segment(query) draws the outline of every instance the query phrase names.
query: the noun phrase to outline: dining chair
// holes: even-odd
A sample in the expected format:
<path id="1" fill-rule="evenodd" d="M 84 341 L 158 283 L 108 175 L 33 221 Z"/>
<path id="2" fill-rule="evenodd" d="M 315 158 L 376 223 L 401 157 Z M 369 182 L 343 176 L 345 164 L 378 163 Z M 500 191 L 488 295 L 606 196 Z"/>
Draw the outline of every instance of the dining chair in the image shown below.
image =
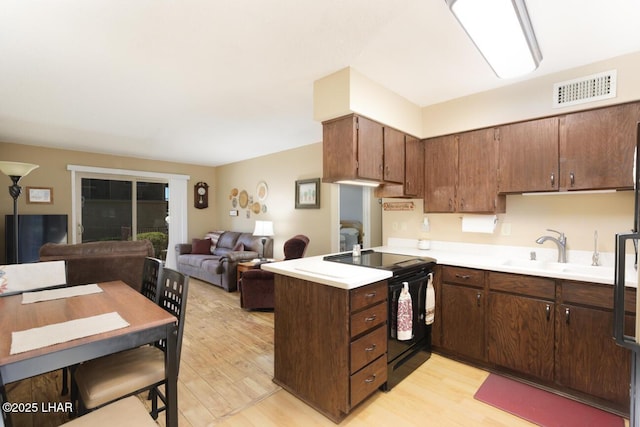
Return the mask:
<path id="1" fill-rule="evenodd" d="M 157 427 L 158 425 L 148 414 L 144 405 L 136 396 L 131 396 L 117 401 L 85 415 L 74 419 L 66 423 L 61 425 L 61 427 L 107 427 L 116 426 Z"/>
<path id="2" fill-rule="evenodd" d="M 71 401 L 75 403 L 79 414 L 99 408 L 113 401 L 149 390 L 152 403 L 151 418 L 156 419 L 160 411 L 165 410 L 165 406 L 158 408 L 158 398 L 166 405 L 166 399 L 158 388 L 166 382 L 165 371 L 166 340 L 162 340 L 152 345 L 144 346 L 85 362 L 76 367 L 72 376 L 72 390 Z M 169 268 L 163 268 L 160 274 L 160 284 L 157 304 L 178 318 L 177 329 L 176 361 L 179 368 L 188 290 L 188 276 Z"/>
<path id="3" fill-rule="evenodd" d="M 163 268 L 162 261 L 159 259 L 151 257 L 146 257 L 143 266 L 141 293 L 146 297 L 155 303 L 158 303 L 158 297 L 159 295 L 158 290 L 160 283 L 160 274 Z"/>

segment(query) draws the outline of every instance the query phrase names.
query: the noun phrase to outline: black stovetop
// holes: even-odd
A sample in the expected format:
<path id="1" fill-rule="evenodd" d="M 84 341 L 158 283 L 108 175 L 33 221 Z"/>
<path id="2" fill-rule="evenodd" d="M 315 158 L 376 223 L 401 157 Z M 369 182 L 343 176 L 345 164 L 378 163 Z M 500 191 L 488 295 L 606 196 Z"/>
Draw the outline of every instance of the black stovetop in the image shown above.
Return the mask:
<path id="1" fill-rule="evenodd" d="M 376 268 L 394 271 L 399 271 L 416 267 L 428 266 L 430 264 L 435 265 L 436 260 L 428 257 L 419 257 L 379 252 L 371 250 L 362 250 L 360 257 L 354 257 L 351 252 L 347 252 L 333 255 L 327 255 L 322 259 L 329 261 L 372 268 Z"/>

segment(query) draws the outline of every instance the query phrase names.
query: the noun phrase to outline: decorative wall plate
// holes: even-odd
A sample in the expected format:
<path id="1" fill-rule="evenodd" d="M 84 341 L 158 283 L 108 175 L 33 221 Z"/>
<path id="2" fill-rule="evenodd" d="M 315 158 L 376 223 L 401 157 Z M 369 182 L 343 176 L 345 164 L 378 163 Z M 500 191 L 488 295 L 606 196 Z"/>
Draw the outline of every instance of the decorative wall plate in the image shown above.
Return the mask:
<path id="1" fill-rule="evenodd" d="M 254 214 L 259 214 L 261 211 L 261 207 L 260 203 L 257 202 L 252 204 L 251 209 Z"/>
<path id="2" fill-rule="evenodd" d="M 261 181 L 257 184 L 256 191 L 256 196 L 258 200 L 262 202 L 265 201 L 268 195 L 268 187 L 265 181 Z"/>
<path id="3" fill-rule="evenodd" d="M 242 190 L 239 194 L 239 204 L 242 209 L 246 208 L 248 203 L 248 193 L 244 190 Z"/>

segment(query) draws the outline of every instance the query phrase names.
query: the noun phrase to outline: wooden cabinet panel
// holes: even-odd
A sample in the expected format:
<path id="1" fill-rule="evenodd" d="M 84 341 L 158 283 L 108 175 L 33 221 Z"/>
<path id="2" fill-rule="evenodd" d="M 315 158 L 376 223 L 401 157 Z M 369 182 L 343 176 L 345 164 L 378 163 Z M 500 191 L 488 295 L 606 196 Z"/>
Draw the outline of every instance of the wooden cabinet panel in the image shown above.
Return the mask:
<path id="1" fill-rule="evenodd" d="M 629 402 L 630 367 L 630 351 L 617 345 L 612 337 L 613 325 L 613 315 L 611 311 L 564 304 L 559 306 L 558 319 L 558 336 L 557 351 L 556 382 L 563 386 L 616 403 L 622 408 L 628 408 Z"/>
<path id="2" fill-rule="evenodd" d="M 328 121 L 323 123 L 323 180 L 330 182 L 337 180 L 353 178 L 357 176 L 358 149 L 357 140 L 358 142 L 357 125 L 357 117 L 350 115 L 350 116 Z"/>
<path id="3" fill-rule="evenodd" d="M 497 172 L 498 162 L 497 141 L 495 137 L 495 129 L 491 128 L 459 134 L 458 189 L 458 212 L 504 212 L 506 205 L 504 196 L 497 196 Z"/>
<path id="4" fill-rule="evenodd" d="M 546 299 L 554 301 L 555 297 L 555 280 L 541 277 L 535 277 L 516 274 L 493 272 L 488 272 L 489 282 L 489 289 L 495 291 L 502 291 L 521 295 Z"/>
<path id="5" fill-rule="evenodd" d="M 458 180 L 458 137 L 454 135 L 450 135 L 428 139 L 424 143 L 424 212 L 455 212 L 457 208 L 456 195 L 456 191 Z"/>
<path id="6" fill-rule="evenodd" d="M 442 283 L 442 308 L 441 327 L 443 348 L 456 354 L 478 360 L 485 360 L 485 315 L 483 291 L 479 289 L 447 283 Z"/>
<path id="7" fill-rule="evenodd" d="M 442 268 L 442 272 L 443 282 L 449 283 L 453 283 L 482 288 L 484 287 L 485 279 L 485 272 L 482 270 L 472 269 L 461 267 L 446 266 Z"/>
<path id="8" fill-rule="evenodd" d="M 633 178 L 632 174 L 636 141 L 637 123 L 640 118 L 640 104 L 632 103 L 569 114 L 561 118 L 560 133 L 560 189 L 575 190 L 616 188 L 621 189 L 633 189 Z"/>
<path id="9" fill-rule="evenodd" d="M 383 323 L 386 323 L 387 319 L 387 306 L 386 301 L 378 304 L 355 313 L 351 315 L 350 325 L 351 331 L 351 337 L 355 337 L 362 333 Z"/>
<path id="10" fill-rule="evenodd" d="M 373 305 L 383 301 L 386 301 L 388 296 L 388 285 L 386 281 L 376 283 L 358 288 L 356 288 L 350 291 L 350 304 L 351 312 L 357 311 L 365 307 Z"/>
<path id="11" fill-rule="evenodd" d="M 549 382 L 553 380 L 554 368 L 554 303 L 532 298 L 494 292 L 490 292 L 487 312 L 488 324 L 488 362 Z"/>
<path id="12" fill-rule="evenodd" d="M 387 381 L 387 364 L 386 357 L 381 357 L 352 376 L 350 382 L 351 393 L 350 394 L 351 406 L 354 407 L 375 391 Z"/>
<path id="13" fill-rule="evenodd" d="M 424 171 L 424 156 L 423 143 L 417 138 L 407 135 L 405 138 L 405 170 L 404 193 L 406 196 L 423 197 Z"/>
<path id="14" fill-rule="evenodd" d="M 387 352 L 387 329 L 386 325 L 382 325 L 373 331 L 359 338 L 351 343 L 351 372 L 352 374 L 359 370 L 363 367 Z"/>
<path id="15" fill-rule="evenodd" d="M 515 193 L 558 190 L 559 184 L 558 131 L 559 118 L 555 117 L 530 121 L 503 126 L 499 128 L 499 152 L 498 189 L 499 193 Z"/>
<path id="16" fill-rule="evenodd" d="M 379 181 L 383 181 L 383 156 L 384 152 L 383 139 L 383 126 L 379 123 L 363 117 L 357 117 L 358 127 L 358 178 L 369 179 Z"/>
<path id="17" fill-rule="evenodd" d="M 384 127 L 384 171 L 383 178 L 385 182 L 404 183 L 405 173 L 405 134 L 392 128 Z"/>

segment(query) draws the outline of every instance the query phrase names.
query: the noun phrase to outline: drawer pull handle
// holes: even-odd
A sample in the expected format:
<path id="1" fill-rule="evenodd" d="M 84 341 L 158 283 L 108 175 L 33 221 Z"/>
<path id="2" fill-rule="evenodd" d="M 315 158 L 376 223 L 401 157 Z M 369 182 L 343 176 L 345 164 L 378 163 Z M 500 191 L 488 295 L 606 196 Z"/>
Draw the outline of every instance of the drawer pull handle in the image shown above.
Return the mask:
<path id="1" fill-rule="evenodd" d="M 550 304 L 546 304 L 546 318 L 548 322 L 550 320 L 551 308 Z"/>
<path id="2" fill-rule="evenodd" d="M 468 275 L 455 274 L 455 277 L 461 279 L 467 280 L 471 278 L 471 277 L 472 276 Z"/>
<path id="3" fill-rule="evenodd" d="M 373 344 L 369 347 L 365 348 L 365 352 L 370 352 L 375 350 L 377 346 L 375 345 L 377 344 Z"/>
<path id="4" fill-rule="evenodd" d="M 367 378 L 366 378 L 364 382 L 368 384 L 374 382 L 376 378 L 376 374 L 372 374 L 372 375 Z"/>
<path id="5" fill-rule="evenodd" d="M 481 297 L 483 295 L 479 292 L 478 292 L 476 297 L 477 299 L 477 307 L 481 307 Z"/>
<path id="6" fill-rule="evenodd" d="M 566 324 L 569 324 L 570 322 L 570 310 L 569 308 L 565 308 L 565 320 Z"/>
<path id="7" fill-rule="evenodd" d="M 376 314 L 371 315 L 373 316 L 367 317 L 363 320 L 366 322 L 371 322 L 375 320 L 377 316 L 376 315 Z"/>
<path id="8" fill-rule="evenodd" d="M 365 298 L 372 298 L 376 296 L 376 292 L 372 292 L 365 294 Z"/>

